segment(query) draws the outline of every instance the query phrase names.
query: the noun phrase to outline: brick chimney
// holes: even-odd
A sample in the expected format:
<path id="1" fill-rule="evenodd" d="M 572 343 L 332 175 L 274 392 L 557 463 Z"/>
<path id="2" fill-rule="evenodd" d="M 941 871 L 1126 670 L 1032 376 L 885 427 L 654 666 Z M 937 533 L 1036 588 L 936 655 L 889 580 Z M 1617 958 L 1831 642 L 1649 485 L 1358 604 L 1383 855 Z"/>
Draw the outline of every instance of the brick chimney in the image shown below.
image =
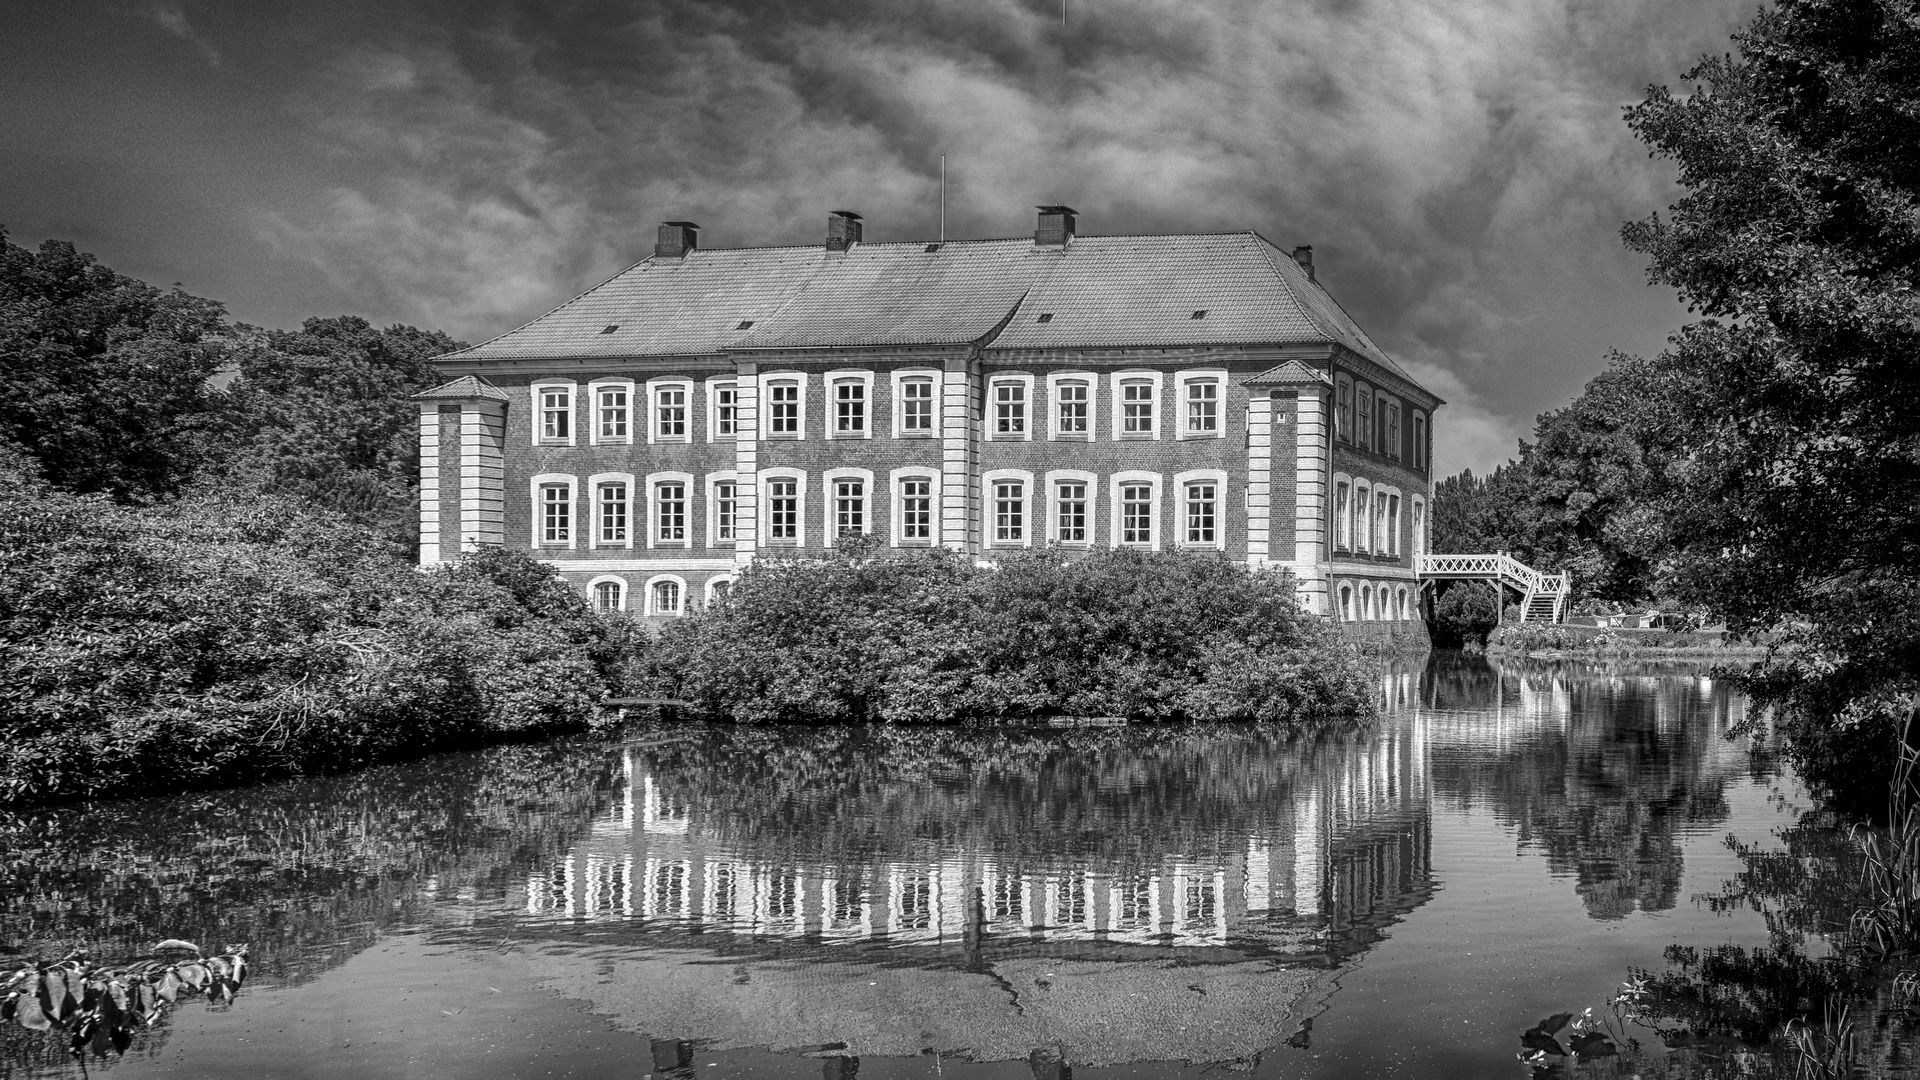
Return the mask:
<path id="1" fill-rule="evenodd" d="M 859 214 L 844 210 L 830 211 L 826 244 L 826 250 L 829 254 L 844 253 L 862 241 L 862 219 Z"/>
<path id="2" fill-rule="evenodd" d="M 1304 269 L 1308 276 L 1310 281 L 1316 280 L 1311 245 L 1303 245 L 1294 247 L 1292 254 L 1293 259 Z"/>
<path id="3" fill-rule="evenodd" d="M 655 259 L 680 259 L 697 247 L 699 225 L 689 221 L 671 221 L 660 223 L 654 255 Z"/>
<path id="4" fill-rule="evenodd" d="M 1035 245 L 1045 247 L 1065 247 L 1075 233 L 1075 211 L 1069 207 L 1061 205 L 1037 206 L 1039 213 L 1035 237 Z"/>

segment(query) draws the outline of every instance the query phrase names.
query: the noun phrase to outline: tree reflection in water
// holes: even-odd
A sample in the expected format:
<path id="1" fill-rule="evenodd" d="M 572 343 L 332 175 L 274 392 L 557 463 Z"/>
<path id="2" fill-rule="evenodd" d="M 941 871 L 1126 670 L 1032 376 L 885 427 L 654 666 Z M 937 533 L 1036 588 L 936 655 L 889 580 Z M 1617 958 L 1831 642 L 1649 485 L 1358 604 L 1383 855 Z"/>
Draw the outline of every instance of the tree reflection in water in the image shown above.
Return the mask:
<path id="1" fill-rule="evenodd" d="M 1566 881 L 1595 921 L 1677 905 L 1684 839 L 1725 822 L 1728 784 L 1773 772 L 1773 762 L 1723 738 L 1740 700 L 1692 673 L 1549 666 L 1505 669 L 1441 654 L 1423 666 L 1388 666 L 1379 683 L 1384 716 L 1371 730 L 1290 733 L 1248 726 L 1047 730 L 670 728 L 638 733 L 624 746 L 579 742 L 451 756 L 363 773 L 176 799 L 78 806 L 0 823 L 6 851 L 0 948 L 42 954 L 84 944 L 98 956 L 138 954 L 160 937 L 252 942 L 262 987 L 291 984 L 342 963 L 387 929 L 425 926 L 442 942 L 518 942 L 543 962 L 547 984 L 648 1035 L 657 1075 L 691 1069 L 691 1045 L 775 1045 L 822 1054 L 824 1075 L 851 1078 L 861 1055 L 939 1050 L 1027 1062 L 1037 1074 L 1066 1077 L 1077 1064 L 1172 1058 L 1249 1065 L 1272 1048 L 1306 1044 L 1305 1024 L 1334 998 L 1334 976 L 1435 895 L 1433 819 L 1438 807 L 1491 813 Z"/>

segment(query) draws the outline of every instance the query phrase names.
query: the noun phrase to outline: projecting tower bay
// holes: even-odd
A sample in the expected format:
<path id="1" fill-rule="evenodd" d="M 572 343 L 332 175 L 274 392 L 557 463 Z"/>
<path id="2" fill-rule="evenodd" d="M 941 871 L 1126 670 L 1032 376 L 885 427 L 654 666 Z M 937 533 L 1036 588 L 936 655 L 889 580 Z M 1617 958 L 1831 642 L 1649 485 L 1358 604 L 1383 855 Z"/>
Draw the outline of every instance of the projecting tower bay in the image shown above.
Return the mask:
<path id="1" fill-rule="evenodd" d="M 1434 409 L 1442 404 L 1373 343 L 1319 282 L 1309 246 L 1285 252 L 1255 233 L 1081 236 L 1071 207 L 1042 206 L 1032 238 L 867 244 L 858 214 L 835 211 L 823 246 L 702 249 L 694 222 L 664 223 L 653 256 L 511 333 L 436 361 L 451 381 L 421 395 L 422 563 L 439 563 L 482 543 L 522 548 L 549 562 L 600 606 L 664 620 L 709 603 L 757 555 L 823 552 L 850 533 L 871 536 L 893 551 L 942 546 L 983 557 L 1045 545 L 1211 551 L 1293 573 L 1308 609 L 1386 633 L 1417 632 L 1423 619 L 1416 562 L 1426 549 Z"/>

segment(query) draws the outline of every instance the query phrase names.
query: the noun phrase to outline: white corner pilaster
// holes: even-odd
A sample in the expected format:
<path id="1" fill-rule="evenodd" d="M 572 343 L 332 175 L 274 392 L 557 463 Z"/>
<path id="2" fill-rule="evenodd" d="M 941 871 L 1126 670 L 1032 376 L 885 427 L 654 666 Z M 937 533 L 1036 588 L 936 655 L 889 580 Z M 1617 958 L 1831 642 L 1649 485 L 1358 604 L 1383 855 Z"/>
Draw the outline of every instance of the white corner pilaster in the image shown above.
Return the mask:
<path id="1" fill-rule="evenodd" d="M 1308 611 L 1325 616 L 1332 613 L 1330 551 L 1327 541 L 1330 453 L 1327 389 L 1302 387 L 1297 396 L 1295 410 L 1296 493 L 1294 511 L 1295 550 L 1293 559 L 1301 602 Z"/>
<path id="2" fill-rule="evenodd" d="M 441 562 L 441 471 L 440 462 L 441 422 L 440 403 L 436 400 L 419 402 L 418 432 L 420 463 L 419 539 L 418 554 L 419 565 L 426 568 Z"/>
<path id="3" fill-rule="evenodd" d="M 750 564 L 757 555 L 759 518 L 758 509 L 759 428 L 761 388 L 756 362 L 747 361 L 736 364 L 735 464 L 736 482 L 736 502 L 734 559 L 738 565 Z"/>
<path id="4" fill-rule="evenodd" d="M 1270 555 L 1271 476 L 1272 442 L 1272 402 L 1270 392 L 1254 386 L 1247 408 L 1246 546 L 1247 566 L 1256 569 L 1266 564 Z"/>
<path id="5" fill-rule="evenodd" d="M 979 362 L 970 358 L 949 358 L 942 379 L 942 484 L 940 542 L 946 547 L 960 551 L 977 551 L 978 485 L 973 481 L 978 472 Z"/>

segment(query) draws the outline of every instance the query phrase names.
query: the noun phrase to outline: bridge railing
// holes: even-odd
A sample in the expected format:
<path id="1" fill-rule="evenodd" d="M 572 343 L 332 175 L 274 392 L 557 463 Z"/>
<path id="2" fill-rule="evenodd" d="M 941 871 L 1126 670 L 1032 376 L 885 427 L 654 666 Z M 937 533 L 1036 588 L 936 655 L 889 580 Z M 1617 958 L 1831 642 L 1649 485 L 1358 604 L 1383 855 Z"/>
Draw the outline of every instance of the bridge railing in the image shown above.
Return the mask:
<path id="1" fill-rule="evenodd" d="M 1470 578 L 1499 580 L 1527 594 L 1549 594 L 1563 596 L 1570 591 L 1570 576 L 1565 572 L 1549 574 L 1538 571 L 1504 553 L 1480 553 L 1476 554 L 1431 554 L 1419 556 L 1415 563 L 1416 574 L 1429 578 Z"/>

